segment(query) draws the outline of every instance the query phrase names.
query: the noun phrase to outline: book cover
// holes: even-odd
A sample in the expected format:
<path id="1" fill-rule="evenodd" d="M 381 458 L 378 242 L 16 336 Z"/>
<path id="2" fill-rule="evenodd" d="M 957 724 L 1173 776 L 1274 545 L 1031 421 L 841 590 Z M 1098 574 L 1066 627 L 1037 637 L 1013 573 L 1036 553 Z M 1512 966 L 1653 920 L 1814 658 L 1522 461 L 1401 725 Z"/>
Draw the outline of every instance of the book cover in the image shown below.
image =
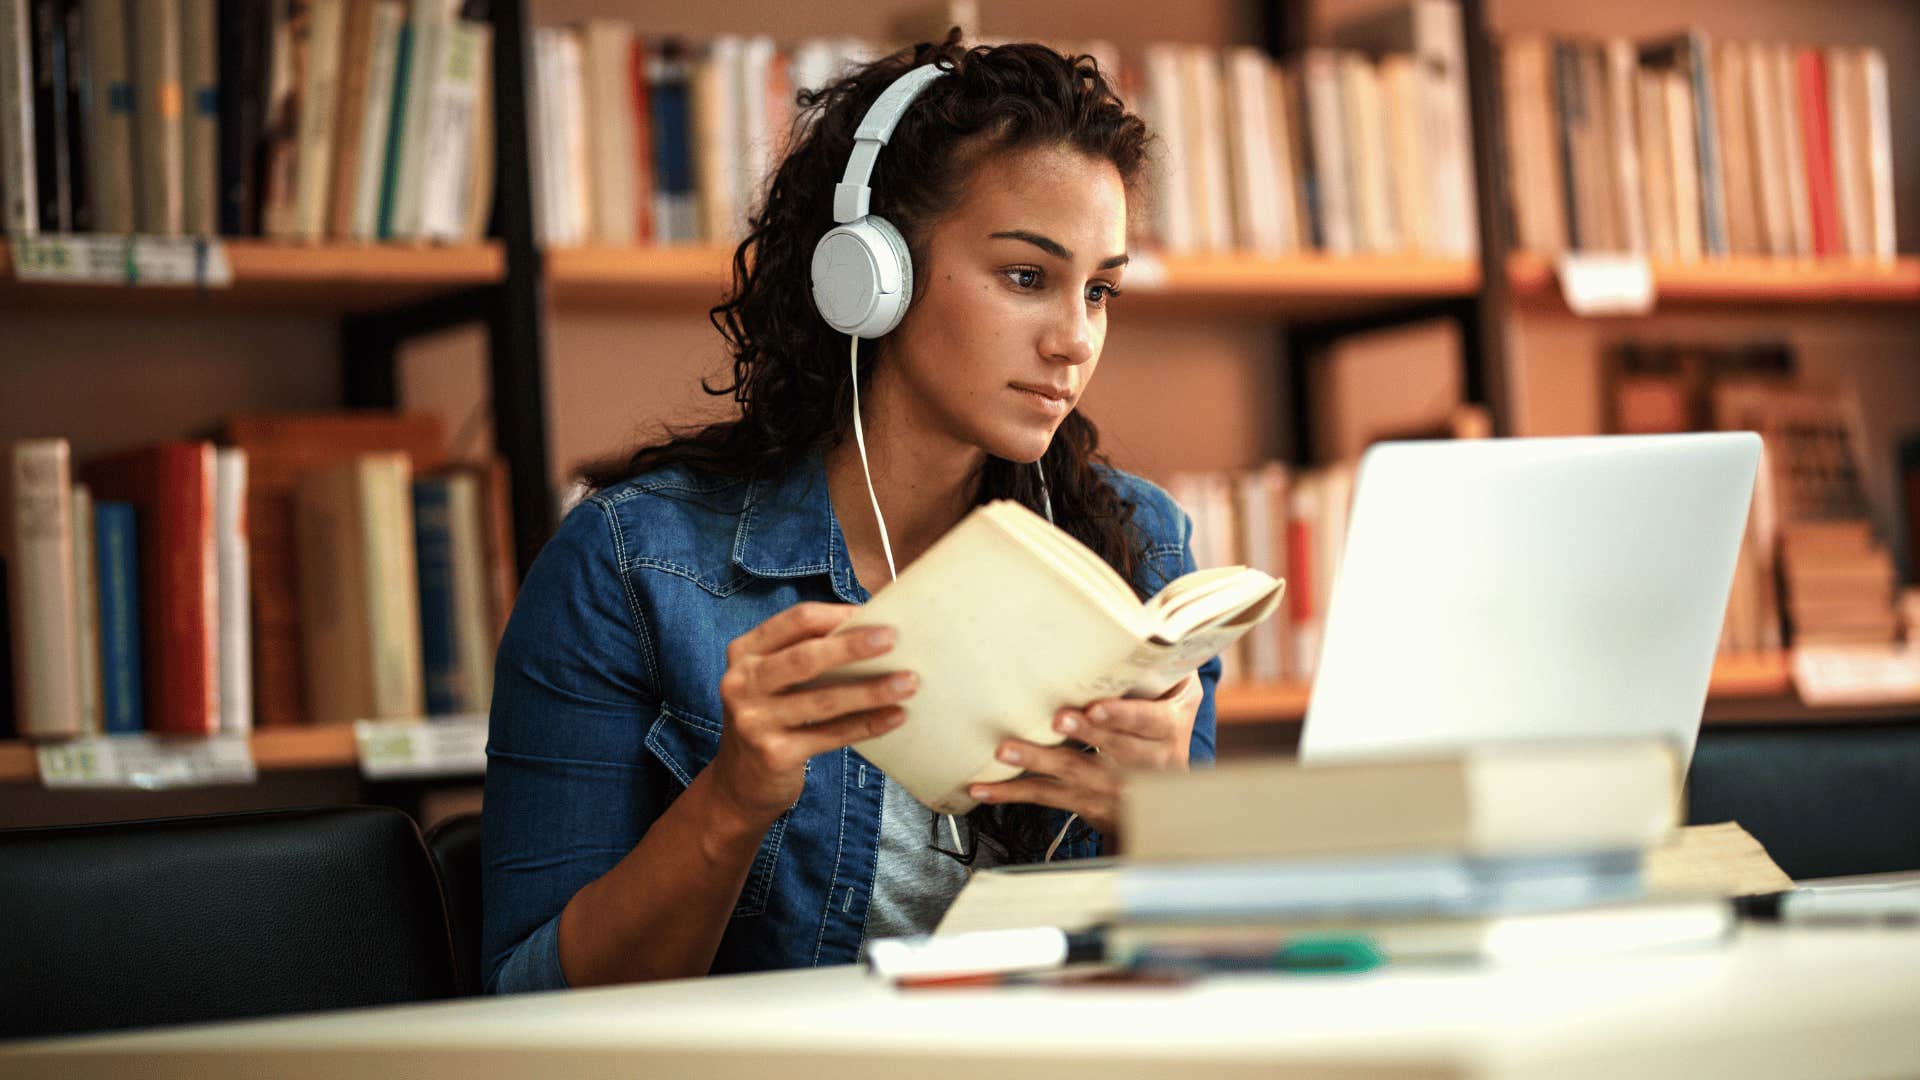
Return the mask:
<path id="1" fill-rule="evenodd" d="M 15 722 L 20 735 L 27 738 L 60 738 L 83 733 L 79 688 L 79 626 L 75 577 L 69 444 L 63 438 L 21 440 L 11 445 L 6 464 L 4 500 L 0 505 L 8 517 L 1 537 L 9 579 Z"/>

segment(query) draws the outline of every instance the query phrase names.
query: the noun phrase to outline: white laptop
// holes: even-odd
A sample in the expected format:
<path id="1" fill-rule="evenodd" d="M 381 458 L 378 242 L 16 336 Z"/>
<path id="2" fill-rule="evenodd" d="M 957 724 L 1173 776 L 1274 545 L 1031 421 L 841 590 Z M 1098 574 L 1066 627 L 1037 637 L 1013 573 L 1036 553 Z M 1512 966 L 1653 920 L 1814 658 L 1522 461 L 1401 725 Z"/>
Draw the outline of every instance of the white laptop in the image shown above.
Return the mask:
<path id="1" fill-rule="evenodd" d="M 1322 651 L 1299 746 L 1302 761 L 1320 761 L 1441 751 L 1500 741 L 1669 737 L 1688 763 L 1697 736 L 1762 447 L 1757 434 L 1742 433 L 1377 443 L 1360 460 L 1345 548 L 1326 618 Z"/>

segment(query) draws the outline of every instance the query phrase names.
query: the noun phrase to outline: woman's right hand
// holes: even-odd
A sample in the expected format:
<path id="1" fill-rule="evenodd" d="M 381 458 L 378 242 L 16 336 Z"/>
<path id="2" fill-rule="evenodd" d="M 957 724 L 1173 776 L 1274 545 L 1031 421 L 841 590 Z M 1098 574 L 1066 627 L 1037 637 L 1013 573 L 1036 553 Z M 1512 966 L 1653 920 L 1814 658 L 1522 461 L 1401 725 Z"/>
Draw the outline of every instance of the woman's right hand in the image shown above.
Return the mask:
<path id="1" fill-rule="evenodd" d="M 719 686 L 725 717 L 719 750 L 711 767 L 722 795 L 753 825 L 769 825 L 798 800 L 803 786 L 807 759 L 895 729 L 905 718 L 898 703 L 912 696 L 918 682 L 911 673 L 898 673 L 808 689 L 795 688 L 847 662 L 885 654 L 894 646 L 891 628 L 868 628 L 855 633 L 828 636 L 858 610 L 857 606 L 808 602 L 796 605 L 770 618 L 728 644 L 727 667 Z"/>

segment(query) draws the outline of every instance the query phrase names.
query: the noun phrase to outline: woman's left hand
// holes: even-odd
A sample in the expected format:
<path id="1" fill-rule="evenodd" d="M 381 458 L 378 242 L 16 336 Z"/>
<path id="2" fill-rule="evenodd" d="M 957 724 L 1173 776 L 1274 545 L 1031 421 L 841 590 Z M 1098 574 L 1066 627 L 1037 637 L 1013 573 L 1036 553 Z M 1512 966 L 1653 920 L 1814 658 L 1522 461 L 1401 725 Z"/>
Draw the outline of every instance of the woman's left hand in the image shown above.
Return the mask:
<path id="1" fill-rule="evenodd" d="M 1025 769 L 1023 776 L 998 783 L 972 785 L 970 795 L 987 803 L 1031 803 L 1073 812 L 1108 839 L 1116 836 L 1119 801 L 1124 787 L 1123 769 L 1184 770 L 1188 767 L 1191 735 L 1203 693 L 1195 672 L 1155 700 L 1104 699 L 1077 710 L 1062 710 L 1055 720 L 1054 728 L 1070 741 L 1049 747 L 1009 738 L 998 749 L 999 760 Z M 1083 743 L 1100 751 L 1090 755 L 1079 748 Z"/>

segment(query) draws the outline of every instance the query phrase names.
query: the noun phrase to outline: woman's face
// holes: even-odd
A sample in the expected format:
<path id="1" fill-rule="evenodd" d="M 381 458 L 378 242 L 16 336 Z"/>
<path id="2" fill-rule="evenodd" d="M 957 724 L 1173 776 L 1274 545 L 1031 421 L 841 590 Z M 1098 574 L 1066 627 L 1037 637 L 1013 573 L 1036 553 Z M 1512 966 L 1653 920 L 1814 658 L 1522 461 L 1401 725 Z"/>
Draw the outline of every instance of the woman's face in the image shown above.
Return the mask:
<path id="1" fill-rule="evenodd" d="M 1126 259 L 1126 192 L 1113 164 L 1063 146 L 1000 153 L 979 161 L 956 207 L 931 228 L 926 239 L 924 265 L 916 264 L 916 297 L 898 329 L 887 339 L 886 364 L 921 406 L 919 419 L 947 436 L 1001 458 L 1021 462 L 1038 460 L 1092 378 L 1106 337 L 1109 298 L 1120 285 Z"/>

